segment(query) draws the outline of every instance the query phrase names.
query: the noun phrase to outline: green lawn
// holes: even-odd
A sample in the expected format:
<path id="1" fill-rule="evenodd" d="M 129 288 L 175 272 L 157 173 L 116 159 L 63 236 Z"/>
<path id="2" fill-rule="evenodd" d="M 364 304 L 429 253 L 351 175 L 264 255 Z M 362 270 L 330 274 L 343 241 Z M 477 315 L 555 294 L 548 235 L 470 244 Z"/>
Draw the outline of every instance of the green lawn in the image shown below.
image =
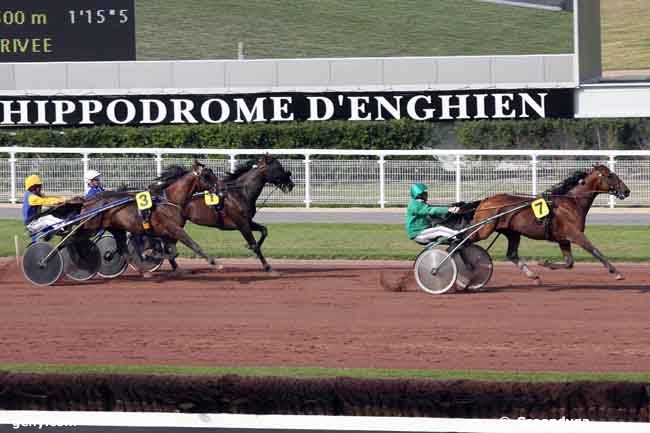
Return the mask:
<path id="1" fill-rule="evenodd" d="M 603 66 L 605 70 L 638 69 L 650 68 L 650 34 L 647 30 L 647 25 L 650 20 L 650 2 L 646 0 L 601 0 L 603 52 Z"/>
<path id="2" fill-rule="evenodd" d="M 251 58 L 272 58 L 469 55 L 567 53 L 573 52 L 572 14 L 503 6 L 468 0 L 355 0 L 307 0 L 296 2 L 281 0 L 249 0 L 244 2 L 233 0 L 188 0 L 180 2 L 175 0 L 138 0 L 136 14 L 137 56 L 139 60 L 162 59 L 213 59 L 237 57 L 237 43 L 242 40 L 246 45 L 246 57 Z"/>
<path id="3" fill-rule="evenodd" d="M 573 52 L 572 13 L 553 12 L 484 3 L 473 0 L 356 0 L 307 0 L 300 2 L 289 2 L 282 0 L 251 0 L 244 2 L 232 0 L 187 0 L 183 2 L 172 0 L 138 0 L 136 14 L 137 59 L 141 60 L 164 59 L 220 59 L 237 57 L 237 43 L 242 40 L 246 45 L 246 58 L 361 57 L 370 56 L 425 56 L 569 53 Z M 650 17 L 650 7 L 646 0 L 601 0 L 604 70 L 614 70 L 650 68 L 650 33 L 645 30 Z"/>
<path id="4" fill-rule="evenodd" d="M 218 367 L 139 366 L 126 366 L 104 365 L 89 366 L 75 365 L 21 364 L 0 364 L 0 370 L 21 373 L 97 374 L 128 374 L 215 375 L 237 374 L 244 376 L 268 376 L 306 378 L 349 377 L 367 379 L 395 379 L 399 378 L 441 380 L 474 380 L 497 381 L 547 382 L 593 381 L 626 381 L 645 382 L 650 381 L 650 373 L 634 372 L 629 373 L 583 372 L 519 372 L 497 371 L 427 370 L 391 369 L 364 369 L 296 368 Z"/>
<path id="5" fill-rule="evenodd" d="M 312 224 L 269 224 L 269 237 L 264 245 L 264 253 L 270 258 L 314 259 L 413 259 L 421 248 L 413 242 L 408 240 L 401 225 L 363 224 Z M 617 226 L 593 225 L 588 228 L 587 233 L 592 241 L 613 261 L 650 261 L 650 226 Z M 220 257 L 253 257 L 252 252 L 245 248 L 245 243 L 239 232 L 222 232 L 212 229 L 189 224 L 188 229 L 192 237 L 211 254 Z M 558 247 L 551 243 L 524 239 L 520 250 L 521 256 L 530 259 L 548 259 L 561 257 Z M 19 234 L 24 243 L 23 226 L 19 221 L 3 220 L 0 226 L 0 256 L 14 255 L 14 235 Z M 505 240 L 500 238 L 490 252 L 495 260 L 505 260 Z M 576 247 L 574 251 L 577 260 L 594 260 L 591 256 Z M 187 255 L 188 251 L 181 247 L 181 254 Z"/>

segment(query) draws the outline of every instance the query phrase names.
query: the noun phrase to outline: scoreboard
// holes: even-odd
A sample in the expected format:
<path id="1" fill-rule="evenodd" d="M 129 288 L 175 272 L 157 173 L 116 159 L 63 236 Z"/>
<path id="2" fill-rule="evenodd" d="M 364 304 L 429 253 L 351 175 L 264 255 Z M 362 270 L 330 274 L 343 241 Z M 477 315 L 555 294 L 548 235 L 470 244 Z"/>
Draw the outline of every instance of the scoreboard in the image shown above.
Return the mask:
<path id="1" fill-rule="evenodd" d="M 0 62 L 107 61 L 121 61 L 136 60 L 135 40 L 135 13 L 134 0 L 0 0 Z"/>

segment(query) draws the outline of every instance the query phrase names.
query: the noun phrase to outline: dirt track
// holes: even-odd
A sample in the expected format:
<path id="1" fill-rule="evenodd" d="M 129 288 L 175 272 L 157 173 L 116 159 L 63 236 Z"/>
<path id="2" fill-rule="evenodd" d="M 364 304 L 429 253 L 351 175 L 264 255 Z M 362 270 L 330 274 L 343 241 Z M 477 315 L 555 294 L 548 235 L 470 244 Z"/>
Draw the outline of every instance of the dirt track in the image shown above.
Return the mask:
<path id="1" fill-rule="evenodd" d="M 209 272 L 202 263 L 183 263 L 181 267 L 194 269 L 192 274 L 178 278 L 162 273 L 147 281 L 136 275 L 126 275 L 117 280 L 83 283 L 61 282 L 52 288 L 32 288 L 9 260 L 0 263 L 0 363 L 110 364 L 224 366 L 292 366 L 455 369 L 591 371 L 647 371 L 650 364 L 650 281 L 648 277 L 649 264 L 631 264 L 619 266 L 628 279 L 618 282 L 609 277 L 600 265 L 578 264 L 574 271 L 541 271 L 545 286 L 530 285 L 511 264 L 498 264 L 488 293 L 431 296 L 415 290 L 412 282 L 406 292 L 389 292 L 380 285 L 380 273 L 392 281 L 410 267 L 404 262 L 308 262 L 272 261 L 280 275 L 265 275 L 253 261 L 226 262 L 226 271 Z"/>

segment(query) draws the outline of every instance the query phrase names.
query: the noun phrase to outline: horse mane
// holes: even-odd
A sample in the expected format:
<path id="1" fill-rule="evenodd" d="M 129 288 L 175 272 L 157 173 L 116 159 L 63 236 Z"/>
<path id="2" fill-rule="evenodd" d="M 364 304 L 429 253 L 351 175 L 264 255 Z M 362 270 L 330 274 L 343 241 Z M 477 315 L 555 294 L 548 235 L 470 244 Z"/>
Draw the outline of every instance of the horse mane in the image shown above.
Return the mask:
<path id="1" fill-rule="evenodd" d="M 240 177 L 245 173 L 251 170 L 253 166 L 258 162 L 253 159 L 251 159 L 243 163 L 239 163 L 236 168 L 233 172 L 227 172 L 223 179 L 224 182 L 232 182 L 236 180 Z"/>
<path id="2" fill-rule="evenodd" d="M 556 195 L 562 195 L 566 194 L 578 184 L 582 180 L 589 174 L 589 171 L 578 170 L 573 173 L 573 174 L 561 182 L 549 188 L 544 192 Z"/>
<path id="3" fill-rule="evenodd" d="M 154 179 L 154 184 L 151 185 L 150 188 L 155 189 L 161 189 L 165 188 L 180 178 L 187 174 L 190 171 L 178 165 L 172 165 L 165 168 L 162 174 Z"/>

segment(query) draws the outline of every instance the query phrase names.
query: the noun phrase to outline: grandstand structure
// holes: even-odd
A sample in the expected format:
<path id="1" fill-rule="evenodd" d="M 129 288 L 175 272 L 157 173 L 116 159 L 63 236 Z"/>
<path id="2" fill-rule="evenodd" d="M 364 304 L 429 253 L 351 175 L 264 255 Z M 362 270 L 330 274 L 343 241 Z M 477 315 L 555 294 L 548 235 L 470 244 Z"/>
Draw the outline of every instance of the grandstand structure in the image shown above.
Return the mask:
<path id="1" fill-rule="evenodd" d="M 396 92 L 450 92 L 440 97 L 438 112 L 444 112 L 445 108 L 458 110 L 455 116 L 429 117 L 407 113 L 402 116 L 424 120 L 480 118 L 527 117 L 525 108 L 518 98 L 532 106 L 545 108 L 539 117 L 577 117 L 650 117 L 650 107 L 646 101 L 648 82 L 609 82 L 603 79 L 600 19 L 600 0 L 573 0 L 574 18 L 574 52 L 565 54 L 428 57 L 407 57 L 170 61 L 63 62 L 55 63 L 0 63 L 1 125 L 7 127 L 112 124 L 198 123 L 202 122 L 300 120 L 290 116 L 273 116 L 286 108 L 281 101 L 268 109 L 268 115 L 252 115 L 258 102 L 253 96 L 260 95 L 291 98 L 290 94 L 332 93 L 331 103 L 336 104 L 339 92 L 350 92 L 364 97 L 363 92 L 379 92 L 368 97 L 395 97 Z M 211 101 L 210 95 L 249 95 L 248 116 L 184 115 L 189 106 L 202 107 L 208 101 L 207 112 L 220 104 L 232 104 L 235 110 L 239 108 L 234 101 Z M 93 122 L 90 117 L 99 106 L 92 99 L 101 96 L 136 96 L 138 101 L 117 102 L 112 111 L 123 112 L 122 117 L 105 115 L 104 122 Z M 160 116 L 159 122 L 128 115 L 134 110 L 145 110 L 142 99 L 152 99 L 152 95 L 163 95 L 162 101 L 150 103 L 158 107 L 166 104 L 176 115 Z M 547 101 L 543 98 L 559 89 L 572 90 L 573 98 L 557 97 L 553 107 L 542 107 Z M 365 119 L 358 101 L 352 100 L 346 116 L 330 118 Z M 174 104 L 169 95 L 208 95 L 200 101 L 183 100 Z M 474 100 L 474 107 L 464 116 L 463 98 Z M 519 103 L 523 116 L 509 114 L 508 109 Z M 382 120 L 390 117 L 380 113 L 369 120 Z M 304 120 L 324 120 L 310 113 Z M 481 104 L 492 103 L 487 114 Z M 416 95 L 418 104 L 428 97 Z M 484 102 L 483 94 L 491 91 L 497 95 L 490 94 Z M 46 117 L 38 110 L 50 110 Z M 533 94 L 526 94 L 525 89 L 534 89 Z M 104 110 L 109 102 L 100 101 Z"/>

